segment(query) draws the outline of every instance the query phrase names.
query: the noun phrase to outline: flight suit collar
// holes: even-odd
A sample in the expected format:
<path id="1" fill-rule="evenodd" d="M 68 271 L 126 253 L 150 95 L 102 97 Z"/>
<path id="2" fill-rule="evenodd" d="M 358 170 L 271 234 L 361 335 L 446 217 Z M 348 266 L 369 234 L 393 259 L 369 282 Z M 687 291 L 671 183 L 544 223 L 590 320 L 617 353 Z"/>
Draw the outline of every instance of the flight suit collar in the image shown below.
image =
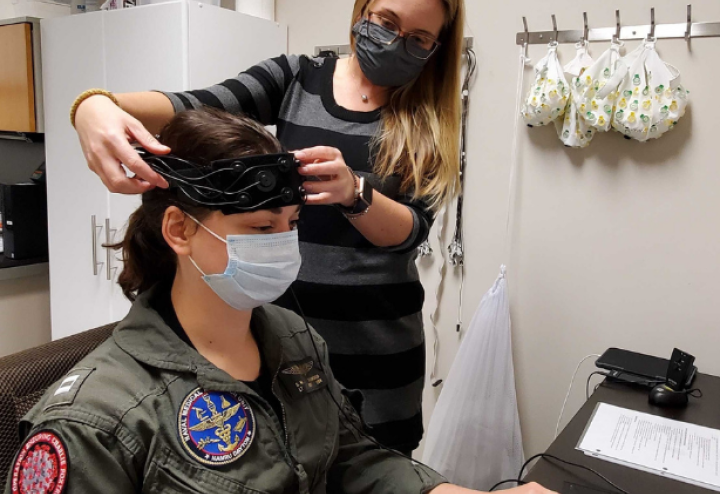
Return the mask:
<path id="1" fill-rule="evenodd" d="M 168 326 L 150 304 L 156 287 L 138 296 L 128 315 L 116 328 L 113 334 L 116 344 L 124 351 L 140 362 L 160 369 L 194 374 L 198 385 L 204 390 L 244 394 L 263 399 L 250 386 L 233 378 L 228 374 L 211 363 L 185 342 Z M 287 405 L 280 396 L 276 377 L 287 355 L 293 354 L 283 346 L 284 337 L 291 337 L 296 333 L 295 329 L 288 331 L 287 322 L 276 315 L 274 310 L 260 307 L 253 310 L 251 321 L 251 327 L 267 370 L 272 373 L 273 383 L 273 392 L 283 407 Z M 303 466 L 297 461 L 298 449 L 292 437 L 288 432 L 283 409 L 283 423 L 278 416 L 274 427 L 279 444 L 287 448 L 288 462 L 297 476 L 300 494 L 309 494 L 308 476 Z"/>
<path id="2" fill-rule="evenodd" d="M 115 329 L 113 336 L 118 346 L 137 360 L 145 364 L 161 369 L 179 372 L 196 373 L 198 384 L 205 389 L 232 392 L 254 393 L 251 389 L 211 363 L 191 347 L 181 340 L 150 304 L 157 286 L 137 296 L 128 315 Z M 275 375 L 283 362 L 283 353 L 282 340 L 274 331 L 274 326 L 263 306 L 253 310 L 251 325 L 267 369 Z"/>

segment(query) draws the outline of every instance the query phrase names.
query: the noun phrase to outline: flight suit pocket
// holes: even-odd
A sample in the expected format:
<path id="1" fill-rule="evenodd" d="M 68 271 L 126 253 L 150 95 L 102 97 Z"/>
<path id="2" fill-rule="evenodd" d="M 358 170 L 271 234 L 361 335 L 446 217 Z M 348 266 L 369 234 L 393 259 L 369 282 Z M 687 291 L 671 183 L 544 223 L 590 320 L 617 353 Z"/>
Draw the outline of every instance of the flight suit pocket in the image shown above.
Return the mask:
<path id="1" fill-rule="evenodd" d="M 245 494 L 267 494 L 266 492 L 250 488 L 235 480 L 226 477 L 208 468 L 204 468 L 192 464 L 179 458 L 170 451 L 165 451 L 164 459 L 153 460 L 146 474 L 143 492 L 150 494 L 205 494 L 209 492 L 220 494 L 240 493 Z"/>

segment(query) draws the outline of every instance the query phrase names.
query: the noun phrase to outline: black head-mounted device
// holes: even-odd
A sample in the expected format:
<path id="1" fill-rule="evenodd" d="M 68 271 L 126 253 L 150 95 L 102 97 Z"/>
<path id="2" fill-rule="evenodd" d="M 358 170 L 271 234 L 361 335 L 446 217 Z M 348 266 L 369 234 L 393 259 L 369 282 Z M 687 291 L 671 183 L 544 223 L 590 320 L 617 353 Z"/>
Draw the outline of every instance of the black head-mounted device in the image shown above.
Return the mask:
<path id="1" fill-rule="evenodd" d="M 151 168 L 168 181 L 171 190 L 175 189 L 181 198 L 197 205 L 213 210 L 219 210 L 226 214 L 232 214 L 304 204 L 306 196 L 302 184 L 304 179 L 298 172 L 299 163 L 291 153 L 268 154 L 216 160 L 205 166 L 200 165 L 173 155 L 155 155 L 143 149 L 138 149 L 140 156 Z"/>

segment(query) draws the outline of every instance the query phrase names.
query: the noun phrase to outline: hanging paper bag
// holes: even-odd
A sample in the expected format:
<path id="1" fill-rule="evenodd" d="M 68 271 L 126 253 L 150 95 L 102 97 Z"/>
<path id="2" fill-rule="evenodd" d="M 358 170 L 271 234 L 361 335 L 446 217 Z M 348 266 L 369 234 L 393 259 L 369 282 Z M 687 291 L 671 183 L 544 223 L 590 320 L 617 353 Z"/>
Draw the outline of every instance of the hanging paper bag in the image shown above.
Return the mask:
<path id="1" fill-rule="evenodd" d="M 536 78 L 530 89 L 522 110 L 522 114 L 525 121 L 529 126 L 538 126 L 547 125 L 564 114 L 565 107 L 569 98 L 569 88 L 557 55 L 557 43 L 551 43 L 549 47 L 548 53 L 535 67 Z"/>
<path id="2" fill-rule="evenodd" d="M 490 290 L 485 294 L 461 344 L 431 418 L 422 461 L 438 471 L 453 483 L 469 488 L 486 491 L 494 484 L 503 479 L 516 477 L 523 462 L 522 440 L 519 422 L 512 355 L 510 315 L 505 266 L 501 266 L 501 273 Z"/>
<path id="3" fill-rule="evenodd" d="M 610 130 L 615 106 L 618 100 L 618 93 L 617 88 L 627 73 L 627 68 L 619 53 L 622 43 L 613 40 L 612 46 L 597 59 L 584 73 L 583 78 L 577 78 L 572 81 L 571 86 L 573 93 L 578 95 L 577 99 L 578 105 L 581 110 L 581 118 L 586 121 L 588 126 L 599 132 L 606 132 Z"/>
<path id="4" fill-rule="evenodd" d="M 589 43 L 585 41 L 576 45 L 576 57 L 564 67 L 564 71 L 568 75 L 571 82 L 570 97 L 565 110 L 564 118 L 555 120 L 555 125 L 560 139 L 567 147 L 578 148 L 588 147 L 596 131 L 582 118 L 582 112 L 586 112 L 585 105 L 579 102 L 582 94 L 578 88 L 583 87 L 578 83 L 583 78 L 587 68 L 594 63 L 587 51 Z"/>
<path id="5" fill-rule="evenodd" d="M 576 56 L 569 63 L 564 66 L 564 73 L 573 77 L 579 76 L 585 73 L 587 70 L 594 62 L 588 52 L 589 42 L 585 41 L 581 42 L 575 44 L 576 52 Z"/>
<path id="6" fill-rule="evenodd" d="M 642 50 L 632 63 L 628 63 L 629 71 L 618 87 L 618 101 L 612 124 L 613 128 L 629 138 L 643 142 L 649 139 L 657 138 L 673 128 L 684 114 L 687 106 L 689 93 L 680 83 L 680 74 L 676 68 L 662 61 L 656 50 L 654 40 L 647 40 L 641 45 Z"/>

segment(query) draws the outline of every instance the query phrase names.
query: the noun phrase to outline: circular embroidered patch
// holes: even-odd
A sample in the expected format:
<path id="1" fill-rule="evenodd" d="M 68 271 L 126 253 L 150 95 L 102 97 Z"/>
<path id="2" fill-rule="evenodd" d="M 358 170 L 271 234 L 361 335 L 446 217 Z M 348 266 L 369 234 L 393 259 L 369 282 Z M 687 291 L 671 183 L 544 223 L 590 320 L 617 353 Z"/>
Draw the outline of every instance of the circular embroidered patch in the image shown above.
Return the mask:
<path id="1" fill-rule="evenodd" d="M 50 431 L 41 431 L 36 433 L 26 441 L 17 456 L 12 472 L 11 493 L 16 494 L 59 494 L 63 492 L 67 481 L 68 469 L 68 462 L 67 451 L 61 439 L 54 433 Z"/>
<path id="2" fill-rule="evenodd" d="M 180 439 L 189 455 L 203 464 L 214 466 L 228 464 L 237 460 L 246 453 L 253 441 L 255 432 L 255 424 L 253 412 L 247 402 L 241 397 L 233 393 L 215 392 L 206 392 L 198 387 L 187 396 L 180 407 L 178 425 Z"/>

